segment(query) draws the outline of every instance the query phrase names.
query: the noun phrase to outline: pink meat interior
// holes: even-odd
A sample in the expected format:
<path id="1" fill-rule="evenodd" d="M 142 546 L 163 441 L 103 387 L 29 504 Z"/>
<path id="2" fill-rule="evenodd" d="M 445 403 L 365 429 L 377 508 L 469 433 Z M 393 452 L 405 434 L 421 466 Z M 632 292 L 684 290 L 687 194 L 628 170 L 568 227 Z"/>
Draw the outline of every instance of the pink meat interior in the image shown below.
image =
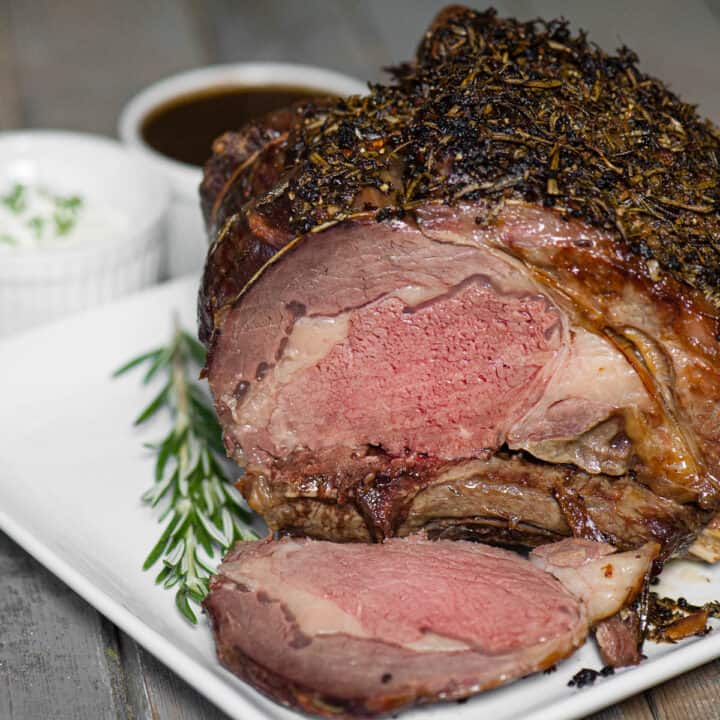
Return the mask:
<path id="1" fill-rule="evenodd" d="M 272 426 L 279 429 L 292 428 L 297 442 L 313 450 L 334 445 L 376 444 L 397 455 L 409 450 L 446 458 L 473 457 L 500 444 L 514 422 L 536 401 L 543 389 L 537 378 L 559 345 L 558 313 L 541 295 L 502 295 L 485 280 L 476 277 L 455 291 L 412 308 L 393 296 L 356 311 L 350 316 L 348 336 L 318 363 L 296 375 L 279 393 Z"/>
<path id="2" fill-rule="evenodd" d="M 552 415 L 545 409 L 529 422 L 529 413 L 545 398 L 547 406 L 571 398 L 582 406 L 594 367 L 577 375 L 574 361 L 558 385 L 556 374 L 576 343 L 568 331 L 567 317 L 521 263 L 489 246 L 432 240 L 409 226 L 355 225 L 332 229 L 297 247 L 286 260 L 271 267 L 228 316 L 211 355 L 210 381 L 231 455 L 241 448 L 244 461 L 258 467 L 301 450 L 355 449 L 375 445 L 398 457 L 409 451 L 451 460 L 489 455 L 512 436 L 516 448 Z M 603 419 L 616 403 L 607 393 L 588 399 L 594 409 L 592 424 Z M 545 427 L 540 437 L 553 436 L 553 427 Z M 552 397 L 544 397 L 554 381 Z"/>
<path id="3" fill-rule="evenodd" d="M 477 649 L 490 653 L 506 652 L 561 636 L 577 624 L 580 610 L 574 598 L 550 575 L 539 570 L 516 554 L 491 547 L 461 543 L 394 540 L 375 546 L 305 542 L 297 552 L 274 555 L 273 574 L 289 586 L 330 601 L 343 611 L 357 618 L 370 636 L 399 644 L 411 643 L 430 633 L 462 641 Z"/>

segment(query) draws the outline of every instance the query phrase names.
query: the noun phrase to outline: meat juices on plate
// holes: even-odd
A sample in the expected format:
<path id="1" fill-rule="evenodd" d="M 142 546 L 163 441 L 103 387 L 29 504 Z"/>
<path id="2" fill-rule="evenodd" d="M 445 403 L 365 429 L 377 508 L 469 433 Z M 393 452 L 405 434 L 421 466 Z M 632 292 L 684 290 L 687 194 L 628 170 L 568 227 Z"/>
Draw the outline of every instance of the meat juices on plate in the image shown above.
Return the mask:
<path id="1" fill-rule="evenodd" d="M 641 74 L 629 49 L 608 56 L 559 21 L 522 23 L 452 5 L 440 14 L 422 40 L 415 61 L 395 68 L 393 84 L 372 86 L 368 96 L 300 104 L 216 140 L 200 192 L 211 239 L 199 300 L 200 335 L 208 348 L 207 374 L 229 454 L 247 467 L 238 487 L 274 532 L 334 541 L 377 542 L 422 531 L 432 539 L 465 539 L 533 548 L 574 536 L 626 551 L 659 546 L 654 572 L 670 557 L 690 551 L 710 562 L 720 558 L 716 514 L 720 506 L 720 370 L 718 310 L 720 303 L 720 142 L 716 131 L 658 81 Z M 596 633 L 606 657 L 616 664 L 637 662 L 640 624 L 632 607 L 603 622 Z"/>

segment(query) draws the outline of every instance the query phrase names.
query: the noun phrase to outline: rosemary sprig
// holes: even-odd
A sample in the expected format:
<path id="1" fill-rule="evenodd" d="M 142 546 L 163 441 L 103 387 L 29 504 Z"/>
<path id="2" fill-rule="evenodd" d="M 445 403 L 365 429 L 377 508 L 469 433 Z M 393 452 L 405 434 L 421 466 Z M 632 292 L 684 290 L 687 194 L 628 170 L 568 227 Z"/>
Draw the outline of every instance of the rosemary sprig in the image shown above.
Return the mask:
<path id="1" fill-rule="evenodd" d="M 132 359 L 113 373 L 115 378 L 142 366 L 146 369 L 142 380 L 145 385 L 158 376 L 166 376 L 162 388 L 135 420 L 135 425 L 142 425 L 164 408 L 174 420 L 170 432 L 159 442 L 145 445 L 156 454 L 153 485 L 141 498 L 154 509 L 162 504 L 159 522 L 166 523 L 159 539 L 146 558 L 142 569 L 147 570 L 161 560 L 163 566 L 155 581 L 167 588 L 177 587 L 176 604 L 181 613 L 193 624 L 198 621 L 192 604 L 199 604 L 208 592 L 208 578 L 214 571 L 209 563 L 218 549 L 223 555 L 237 540 L 257 539 L 257 534 L 248 526 L 253 518 L 224 472 L 220 459 L 224 454 L 220 428 L 215 415 L 198 383 L 190 379 L 205 362 L 205 349 L 185 331 L 177 326 L 168 346 L 157 348 Z"/>

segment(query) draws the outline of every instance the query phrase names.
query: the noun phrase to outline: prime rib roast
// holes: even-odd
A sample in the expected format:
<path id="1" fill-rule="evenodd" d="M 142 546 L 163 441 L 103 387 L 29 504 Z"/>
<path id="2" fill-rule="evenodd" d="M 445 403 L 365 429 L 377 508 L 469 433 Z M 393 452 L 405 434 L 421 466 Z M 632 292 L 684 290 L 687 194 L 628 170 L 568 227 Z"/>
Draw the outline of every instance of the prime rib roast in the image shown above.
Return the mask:
<path id="1" fill-rule="evenodd" d="M 301 103 L 218 138 L 200 190 L 211 242 L 199 298 L 200 337 L 208 348 L 207 374 L 229 454 L 246 468 L 238 487 L 277 534 L 328 541 L 376 543 L 381 550 L 290 541 L 236 550 L 224 566 L 208 605 L 221 635 L 245 632 L 225 597 L 232 588 L 249 617 L 279 618 L 285 592 L 262 567 L 292 552 L 300 563 L 356 557 L 392 565 L 395 552 L 449 558 L 452 547 L 389 541 L 420 533 L 426 538 L 532 548 L 574 537 L 627 551 L 656 546 L 655 573 L 669 557 L 690 552 L 711 562 L 720 554 L 720 413 L 720 135 L 660 82 L 640 72 L 630 49 L 607 55 L 562 21 L 521 22 L 453 5 L 440 13 L 423 38 L 414 61 L 393 69 L 389 85 L 371 85 L 366 96 Z M 256 667 L 246 648 L 219 642 L 226 663 L 268 689 L 284 668 Z M 637 629 L 635 622 L 608 621 L 598 633 L 611 657 Z M 506 678 L 543 666 L 530 628 L 510 656 L 523 659 Z M 452 697 L 453 670 L 428 658 L 428 694 Z M 505 562 L 506 554 L 458 544 L 458 562 Z M 564 653 L 582 639 L 590 615 L 576 618 L 557 636 Z M 405 645 L 389 650 L 373 625 L 362 642 L 401 662 Z M 374 677 L 363 696 L 383 707 L 396 685 L 385 688 Z M 500 682 L 499 675 L 485 675 L 482 653 L 471 662 L 477 687 Z M 472 626 L 461 638 L 471 655 L 480 640 Z M 403 684 L 402 697 L 422 699 L 424 691 Z M 249 567 L 262 571 L 262 581 L 245 579 Z M 297 686 L 324 690 L 299 676 Z M 329 569 L 311 575 L 322 584 Z"/>

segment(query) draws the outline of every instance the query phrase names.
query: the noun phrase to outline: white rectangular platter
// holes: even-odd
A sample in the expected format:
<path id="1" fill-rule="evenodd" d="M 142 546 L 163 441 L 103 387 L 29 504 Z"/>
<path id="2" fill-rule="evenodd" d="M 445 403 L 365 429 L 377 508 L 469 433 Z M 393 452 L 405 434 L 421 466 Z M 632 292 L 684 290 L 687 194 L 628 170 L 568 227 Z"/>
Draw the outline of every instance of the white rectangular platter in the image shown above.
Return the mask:
<path id="1" fill-rule="evenodd" d="M 135 375 L 112 381 L 110 373 L 127 359 L 165 342 L 171 331 L 174 311 L 186 327 L 194 330 L 197 278 L 185 278 L 145 292 L 121 302 L 0 342 L 0 527 L 84 598 L 228 714 L 242 720 L 299 718 L 263 697 L 222 668 L 216 659 L 206 618 L 193 628 L 175 610 L 173 593 L 154 586 L 154 573 L 141 571 L 142 562 L 160 532 L 156 517 L 139 499 L 152 480 L 153 457 L 141 445 L 163 435 L 167 419 L 160 417 L 149 428 L 133 429 L 132 420 L 151 395 Z M 402 714 L 402 720 L 468 720 L 472 718 L 558 720 L 580 717 L 720 656 L 720 631 L 675 645 L 646 646 L 647 660 L 639 667 L 622 671 L 581 691 L 567 686 L 568 679 L 583 666 L 599 669 L 601 664 L 591 641 L 552 674 L 534 676 L 460 704 L 439 705 Z M 666 569 L 659 592 L 699 602 L 720 598 L 720 568 L 678 561 Z"/>

